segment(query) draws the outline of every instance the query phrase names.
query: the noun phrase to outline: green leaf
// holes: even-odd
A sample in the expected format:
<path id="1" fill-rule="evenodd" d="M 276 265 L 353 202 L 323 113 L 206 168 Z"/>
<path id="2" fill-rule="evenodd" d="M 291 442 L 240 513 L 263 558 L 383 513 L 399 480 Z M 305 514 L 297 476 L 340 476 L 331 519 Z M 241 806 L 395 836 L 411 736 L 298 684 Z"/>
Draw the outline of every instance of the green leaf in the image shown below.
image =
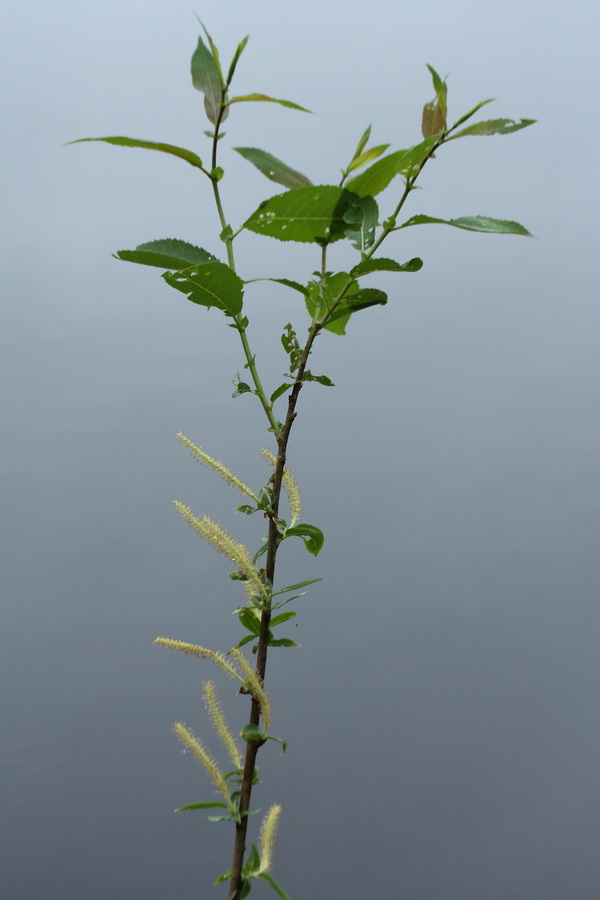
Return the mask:
<path id="1" fill-rule="evenodd" d="M 248 230 L 284 241 L 328 243 L 343 237 L 347 226 L 343 217 L 349 205 L 356 197 L 344 188 L 326 185 L 303 187 L 277 195 L 262 203 L 244 224 Z"/>
<path id="2" fill-rule="evenodd" d="M 384 144 L 371 148 L 353 159 L 348 167 L 347 171 L 350 172 L 359 168 L 377 158 L 380 156 L 389 148 L 390 144 Z"/>
<path id="3" fill-rule="evenodd" d="M 264 102 L 270 102 L 278 104 L 288 108 L 296 109 L 302 111 L 312 114 L 313 112 L 295 103 L 286 100 L 278 99 L 259 93 L 253 93 L 248 95 L 232 97 L 229 101 L 230 104 L 237 102 L 247 102 L 251 101 Z"/>
<path id="4" fill-rule="evenodd" d="M 274 597 L 285 593 L 289 593 L 307 586 L 322 580 L 320 577 L 315 579 L 310 579 L 281 589 L 271 595 Z"/>
<path id="5" fill-rule="evenodd" d="M 288 391 L 293 385 L 290 383 L 283 383 L 271 394 L 270 399 L 270 403 L 272 404 L 280 397 Z"/>
<path id="6" fill-rule="evenodd" d="M 260 623 L 260 615 L 255 610 L 248 607 L 242 607 L 238 614 L 239 619 L 242 625 L 255 636 L 259 636 L 261 628 Z"/>
<path id="7" fill-rule="evenodd" d="M 284 537 L 295 536 L 300 536 L 304 541 L 306 549 L 313 555 L 317 556 L 324 544 L 324 536 L 321 530 L 317 526 L 306 524 L 300 524 L 286 530 Z"/>
<path id="8" fill-rule="evenodd" d="M 507 134 L 515 132 L 536 123 L 537 120 L 523 118 L 519 121 L 508 119 L 496 119 L 479 122 L 465 128 L 451 136 L 448 140 L 453 140 L 460 137 L 472 135 L 473 136 L 484 136 L 498 134 Z"/>
<path id="9" fill-rule="evenodd" d="M 229 85 L 232 79 L 240 57 L 247 44 L 249 39 L 249 34 L 239 43 L 237 47 L 231 62 L 228 73 L 227 78 L 226 84 Z"/>
<path id="10" fill-rule="evenodd" d="M 313 375 L 310 371 L 305 371 L 302 377 L 301 381 L 308 381 L 317 382 L 325 386 L 335 386 L 333 382 L 327 376 L 321 375 L 317 376 Z"/>
<path id="11" fill-rule="evenodd" d="M 256 742 L 264 740 L 264 736 L 262 732 L 258 726 L 251 724 L 247 725 L 241 730 L 240 735 L 246 742 Z"/>
<path id="12" fill-rule="evenodd" d="M 297 613 L 293 611 L 282 613 L 272 618 L 270 624 L 271 628 L 276 626 L 297 616 Z"/>
<path id="13" fill-rule="evenodd" d="M 265 738 L 266 741 L 274 741 L 282 745 L 282 756 L 286 751 L 288 746 L 287 742 L 277 737 L 268 735 Z"/>
<path id="14" fill-rule="evenodd" d="M 257 870 L 260 866 L 260 859 L 258 851 L 255 845 L 252 843 L 252 848 L 243 867 L 245 874 L 249 874 Z"/>
<path id="15" fill-rule="evenodd" d="M 204 802 L 189 804 L 181 807 L 175 810 L 175 812 L 195 810 L 201 809 L 214 808 L 228 808 L 227 804 L 221 802 L 211 801 L 207 801 L 209 802 Z"/>
<path id="16" fill-rule="evenodd" d="M 237 382 L 235 382 L 236 390 L 232 395 L 232 398 L 235 398 L 245 393 L 256 393 L 247 383 L 240 381 Z"/>
<path id="17" fill-rule="evenodd" d="M 375 231 L 379 214 L 377 203 L 370 195 L 352 201 L 344 214 L 344 220 L 349 226 L 345 232 L 345 237 L 349 239 L 354 247 L 363 253 L 373 244 L 375 237 Z"/>
<path id="18" fill-rule="evenodd" d="M 423 162 L 431 152 L 436 142 L 435 137 L 428 137 L 421 143 L 405 150 L 397 151 L 380 159 L 361 174 L 350 180 L 346 186 L 348 190 L 357 194 L 361 197 L 376 195 L 386 188 L 391 181 L 399 174 L 409 177 Z"/>
<path id="19" fill-rule="evenodd" d="M 172 273 L 166 272 L 162 276 L 170 286 L 188 295 L 189 301 L 208 307 L 216 307 L 223 310 L 228 316 L 235 316 L 241 312 L 243 295 L 243 283 L 235 273 L 226 265 L 215 260 L 211 262 L 195 266 Z"/>
<path id="20" fill-rule="evenodd" d="M 290 639 L 284 638 L 282 639 L 270 639 L 267 646 L 274 647 L 297 647 L 301 645 Z"/>
<path id="21" fill-rule="evenodd" d="M 278 279 L 272 278 L 268 279 L 267 280 L 282 284 L 291 288 L 305 295 L 306 295 L 307 291 L 306 287 L 302 285 L 295 281 L 289 279 L 283 278 Z"/>
<path id="22" fill-rule="evenodd" d="M 199 264 L 216 260 L 213 255 L 201 248 L 178 239 L 162 239 L 141 244 L 132 251 L 125 250 L 119 251 L 112 256 L 121 260 L 165 269 L 176 270 L 187 268 L 194 264 Z"/>
<path id="23" fill-rule="evenodd" d="M 359 141 L 356 149 L 352 158 L 354 160 L 363 153 L 364 150 L 370 137 L 372 125 L 369 125 L 364 132 L 361 137 Z"/>
<path id="24" fill-rule="evenodd" d="M 251 641 L 256 640 L 256 636 L 252 634 L 250 634 L 241 639 L 235 646 L 235 649 L 238 649 L 245 645 Z"/>
<path id="25" fill-rule="evenodd" d="M 191 66 L 192 83 L 195 88 L 204 94 L 204 104 L 206 113 L 210 122 L 215 126 L 220 117 L 221 122 L 227 118 L 228 112 L 227 108 L 221 109 L 224 91 L 222 83 L 222 77 L 214 57 L 199 36 L 197 47 L 192 57 Z"/>
<path id="26" fill-rule="evenodd" d="M 490 104 L 488 103 L 494 102 L 495 98 L 491 98 L 480 102 L 474 107 L 458 119 L 453 125 L 449 132 L 454 131 L 458 126 L 462 124 L 470 118 L 484 106 Z"/>
<path id="27" fill-rule="evenodd" d="M 449 220 L 445 220 L 424 215 L 416 215 L 398 227 L 401 228 L 417 225 L 438 223 L 449 225 L 466 230 L 486 233 L 509 234 L 527 236 L 533 236 L 521 225 L 513 221 L 502 220 L 479 216 L 468 216 Z"/>
<path id="28" fill-rule="evenodd" d="M 180 158 L 191 164 L 191 165 L 204 171 L 201 159 L 193 152 L 180 147 L 165 143 L 134 139 L 121 136 L 110 136 L 112 137 L 90 138 L 80 139 L 72 141 L 67 144 L 74 144 L 82 142 L 103 142 L 119 146 L 149 149 L 169 154 Z"/>
<path id="29" fill-rule="evenodd" d="M 288 188 L 295 188 L 312 185 L 311 181 L 306 176 L 290 167 L 274 156 L 258 148 L 240 147 L 232 148 L 259 169 L 267 178 Z"/>
<path id="30" fill-rule="evenodd" d="M 275 880 L 269 873 L 263 872 L 258 875 L 258 877 L 266 881 L 273 889 L 282 900 L 290 900 L 290 898 L 283 890 Z"/>
<path id="31" fill-rule="evenodd" d="M 424 139 L 436 135 L 445 130 L 447 122 L 447 88 L 446 84 L 428 63 L 427 67 L 431 73 L 436 97 L 434 100 L 424 106 L 422 118 L 422 131 Z"/>
<path id="32" fill-rule="evenodd" d="M 355 278 L 377 271 L 408 272 L 414 272 L 419 271 L 423 265 L 421 258 L 413 258 L 404 264 L 400 264 L 394 260 L 386 258 L 372 258 L 363 261 L 358 264 L 351 270 L 350 275 Z"/>

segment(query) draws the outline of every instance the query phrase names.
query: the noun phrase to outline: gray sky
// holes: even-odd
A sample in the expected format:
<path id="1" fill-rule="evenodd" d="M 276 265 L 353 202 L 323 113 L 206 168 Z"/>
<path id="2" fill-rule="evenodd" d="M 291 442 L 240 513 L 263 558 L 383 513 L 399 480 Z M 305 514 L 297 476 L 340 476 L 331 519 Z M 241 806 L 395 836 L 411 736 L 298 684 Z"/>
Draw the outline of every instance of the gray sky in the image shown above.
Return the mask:
<path id="1" fill-rule="evenodd" d="M 448 77 L 451 120 L 485 98 L 499 98 L 482 117 L 538 118 L 538 125 L 512 136 L 464 139 L 442 149 L 406 212 L 450 217 L 478 214 L 518 220 L 536 239 L 473 234 L 439 226 L 410 229 L 390 239 L 384 253 L 402 261 L 419 254 L 426 264 L 419 274 L 372 280 L 391 295 L 387 306 L 356 315 L 345 338 L 323 336 L 311 367 L 332 377 L 336 389 L 306 388 L 291 446 L 289 460 L 302 485 L 306 520 L 323 527 L 327 545 L 317 561 L 293 547 L 282 561 L 281 578 L 324 578 L 301 602 L 294 636 L 303 646 L 269 661 L 277 733 L 291 741 L 287 756 L 265 752 L 259 806 L 281 801 L 284 811 L 274 873 L 290 896 L 405 897 L 411 900 L 597 900 L 598 844 L 598 335 L 597 5 L 590 3 L 464 2 L 251 4 L 206 2 L 197 10 L 227 60 L 244 34 L 252 35 L 238 69 L 236 93 L 262 92 L 295 101 L 317 112 L 312 116 L 266 104 L 239 104 L 229 117 L 222 149 L 224 203 L 235 226 L 277 188 L 229 149 L 234 145 L 263 147 L 321 183 L 336 183 L 364 128 L 396 150 L 419 141 L 421 108 L 433 95 L 426 62 Z M 174 143 L 208 154 L 201 96 L 190 87 L 189 64 L 199 29 L 190 4 L 170 1 L 57 3 L 14 7 L 5 22 L 3 123 L 2 362 L 3 582 L 2 675 L 5 729 L 0 749 L 7 895 L 24 900 L 120 897 L 211 896 L 211 881 L 229 865 L 229 837 L 202 817 L 172 816 L 171 809 L 212 791 L 168 731 L 177 717 L 208 735 L 198 687 L 207 669 L 151 647 L 157 633 L 226 648 L 238 638 L 230 614 L 240 598 L 222 560 L 198 543 L 170 509 L 174 497 L 218 518 L 243 541 L 259 541 L 260 523 L 234 517 L 235 495 L 185 456 L 172 437 L 180 429 L 254 485 L 266 477 L 259 451 L 268 439 L 252 397 L 231 400 L 231 381 L 242 362 L 233 331 L 165 286 L 158 272 L 118 263 L 109 254 L 151 239 L 176 236 L 222 254 L 209 192 L 190 167 L 158 154 L 96 145 L 60 146 L 77 137 L 119 134 Z M 289 319 L 303 328 L 303 309 L 292 293 L 272 286 L 247 290 L 252 338 L 268 382 L 277 385 L 287 362 L 277 349 L 279 330 Z M 241 235 L 236 250 L 241 277 L 284 276 L 306 280 L 319 261 L 310 248 Z M 239 698 L 226 699 L 232 723 L 244 722 Z M 349 250 L 336 246 L 331 265 L 347 266 Z M 392 188 L 380 197 L 382 215 L 396 203 Z"/>

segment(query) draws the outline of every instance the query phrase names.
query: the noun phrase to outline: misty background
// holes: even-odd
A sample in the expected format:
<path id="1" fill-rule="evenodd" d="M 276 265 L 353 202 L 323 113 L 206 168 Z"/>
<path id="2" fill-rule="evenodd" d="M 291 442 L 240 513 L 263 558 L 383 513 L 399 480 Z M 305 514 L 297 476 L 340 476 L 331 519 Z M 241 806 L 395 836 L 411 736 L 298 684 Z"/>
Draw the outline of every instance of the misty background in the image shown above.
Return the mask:
<path id="1" fill-rule="evenodd" d="M 271 652 L 267 675 L 275 716 L 273 733 L 290 741 L 285 757 L 273 743 L 261 752 L 256 806 L 283 805 L 273 874 L 292 898 L 451 900 L 596 900 L 600 890 L 598 590 L 599 485 L 597 5 L 590 2 L 421 2 L 205 2 L 195 7 L 228 62 L 240 38 L 251 35 L 234 81 L 234 93 L 262 92 L 307 106 L 314 116 L 267 104 L 236 104 L 221 145 L 223 202 L 235 228 L 266 198 L 282 191 L 230 149 L 260 146 L 320 183 L 337 183 L 366 125 L 373 124 L 372 142 L 407 148 L 420 140 L 421 107 L 434 96 L 426 62 L 447 79 L 450 121 L 488 97 L 499 98 L 476 117 L 537 118 L 538 124 L 514 135 L 458 140 L 429 164 L 405 210 L 445 218 L 481 214 L 520 221 L 536 238 L 474 234 L 438 225 L 409 229 L 387 239 L 384 255 L 425 260 L 419 274 L 373 276 L 369 283 L 390 292 L 389 304 L 355 315 L 345 337 L 321 336 L 310 367 L 337 385 L 303 389 L 288 460 L 302 487 L 306 520 L 324 529 L 327 544 L 316 561 L 290 540 L 281 551 L 280 584 L 320 577 L 298 604 L 298 619 L 281 630 L 303 646 Z M 216 677 L 234 727 L 245 723 L 248 705 L 207 664 L 156 649 L 151 642 L 159 634 L 227 650 L 240 636 L 231 612 L 243 596 L 226 575 L 229 566 L 176 517 L 173 498 L 214 517 L 251 547 L 260 541 L 262 523 L 233 513 L 240 500 L 213 473 L 198 466 L 173 438 L 179 430 L 256 487 L 269 476 L 259 451 L 268 440 L 255 397 L 231 398 L 232 380 L 243 363 L 236 335 L 215 311 L 206 312 L 165 286 L 158 271 L 115 261 L 110 253 L 162 237 L 178 237 L 224 255 L 208 183 L 192 167 L 161 154 L 94 144 L 61 147 L 77 137 L 123 135 L 178 144 L 208 157 L 202 98 L 192 87 L 188 67 L 200 27 L 188 2 L 57 2 L 13 6 L 4 19 L 2 182 L 2 588 L 0 761 L 3 895 L 18 900 L 226 897 L 211 882 L 230 865 L 231 833 L 199 813 L 173 814 L 174 807 L 212 797 L 212 784 L 171 735 L 171 722 L 181 718 L 218 751 L 201 703 L 201 680 Z M 277 284 L 249 286 L 245 302 L 260 368 L 272 390 L 287 369 L 278 338 L 284 323 L 307 324 L 300 297 Z M 320 262 L 314 249 L 244 233 L 235 241 L 238 270 L 244 279 L 272 276 L 306 280 Z M 348 245 L 331 248 L 331 267 L 344 268 L 353 257 Z M 383 217 L 395 206 L 399 181 L 378 198 Z M 256 884 L 256 896 L 275 896 L 264 882 Z"/>

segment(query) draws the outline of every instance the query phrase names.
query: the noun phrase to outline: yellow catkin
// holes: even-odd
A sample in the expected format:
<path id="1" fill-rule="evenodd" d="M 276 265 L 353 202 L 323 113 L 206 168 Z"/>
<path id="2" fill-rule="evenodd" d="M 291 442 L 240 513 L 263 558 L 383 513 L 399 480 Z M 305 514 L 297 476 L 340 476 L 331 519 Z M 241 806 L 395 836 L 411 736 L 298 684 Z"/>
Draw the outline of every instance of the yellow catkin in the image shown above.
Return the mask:
<path id="1" fill-rule="evenodd" d="M 177 737 L 187 750 L 192 753 L 195 758 L 205 770 L 213 782 L 218 791 L 222 794 L 228 805 L 231 809 L 231 799 L 228 787 L 219 768 L 217 763 L 205 748 L 200 740 L 181 722 L 176 722 L 173 726 L 173 730 Z"/>
<path id="2" fill-rule="evenodd" d="M 259 840 L 260 872 L 268 872 L 272 865 L 274 844 L 281 812 L 281 805 L 273 805 L 266 814 L 262 821 L 259 836 Z"/>
<path id="3" fill-rule="evenodd" d="M 170 650 L 194 656 L 212 661 L 225 671 L 230 676 L 243 683 L 246 681 L 225 658 L 224 654 L 220 652 L 207 649 L 201 646 L 177 640 L 161 637 L 157 637 L 154 642 L 157 645 Z"/>
<path id="4" fill-rule="evenodd" d="M 251 489 L 219 461 L 211 457 L 197 446 L 180 432 L 176 436 L 179 442 L 188 449 L 197 460 L 203 464 L 214 469 L 228 484 L 257 502 L 258 504 L 258 499 Z"/>
<path id="5" fill-rule="evenodd" d="M 244 655 L 238 648 L 233 648 L 230 652 L 237 661 L 246 678 L 246 682 L 251 693 L 260 705 L 265 728 L 269 727 L 271 723 L 271 708 L 269 699 L 251 664 Z"/>
<path id="6" fill-rule="evenodd" d="M 226 748 L 228 755 L 235 769 L 242 769 L 242 764 L 241 755 L 230 729 L 219 699 L 216 688 L 213 682 L 208 681 L 203 683 L 203 697 L 205 705 L 214 728 L 217 734 Z"/>
<path id="7" fill-rule="evenodd" d="M 298 483 L 293 475 L 286 466 L 283 473 L 282 485 L 287 495 L 291 514 L 290 527 L 293 527 L 300 517 L 302 510 L 302 504 L 301 495 Z M 277 462 L 277 458 L 272 452 L 265 448 L 262 452 L 263 457 L 275 466 Z"/>
<path id="8" fill-rule="evenodd" d="M 261 581 L 257 570 L 253 564 L 248 551 L 244 545 L 234 540 L 222 527 L 207 516 L 196 517 L 189 507 L 178 501 L 174 501 L 177 510 L 193 529 L 219 552 L 229 558 L 245 576 L 244 585 L 249 598 L 258 594 L 268 601 L 268 596 L 264 586 Z"/>

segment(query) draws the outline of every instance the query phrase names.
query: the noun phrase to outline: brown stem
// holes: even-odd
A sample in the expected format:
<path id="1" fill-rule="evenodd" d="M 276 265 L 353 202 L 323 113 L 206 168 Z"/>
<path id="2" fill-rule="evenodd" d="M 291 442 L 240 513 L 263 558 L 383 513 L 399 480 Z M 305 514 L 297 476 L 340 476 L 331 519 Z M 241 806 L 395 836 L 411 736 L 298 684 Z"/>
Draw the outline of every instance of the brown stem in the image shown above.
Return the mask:
<path id="1" fill-rule="evenodd" d="M 317 324 L 311 328 L 307 342 L 304 348 L 294 384 L 288 399 L 288 409 L 285 422 L 278 438 L 278 454 L 272 481 L 273 498 L 272 511 L 269 520 L 269 528 L 265 574 L 272 584 L 274 579 L 279 539 L 277 522 L 288 443 L 292 426 L 296 416 L 296 406 L 303 383 L 302 379 L 314 341 L 322 326 Z M 239 900 L 242 887 L 242 870 L 246 846 L 248 816 L 243 814 L 249 812 L 257 753 L 264 741 L 247 742 L 239 808 L 241 819 L 236 830 L 231 872 L 229 900 Z M 264 683 L 266 669 L 271 608 L 263 610 L 257 651 L 256 674 L 261 683 Z M 261 712 L 259 702 L 253 698 L 250 713 L 249 724 L 259 726 Z"/>

